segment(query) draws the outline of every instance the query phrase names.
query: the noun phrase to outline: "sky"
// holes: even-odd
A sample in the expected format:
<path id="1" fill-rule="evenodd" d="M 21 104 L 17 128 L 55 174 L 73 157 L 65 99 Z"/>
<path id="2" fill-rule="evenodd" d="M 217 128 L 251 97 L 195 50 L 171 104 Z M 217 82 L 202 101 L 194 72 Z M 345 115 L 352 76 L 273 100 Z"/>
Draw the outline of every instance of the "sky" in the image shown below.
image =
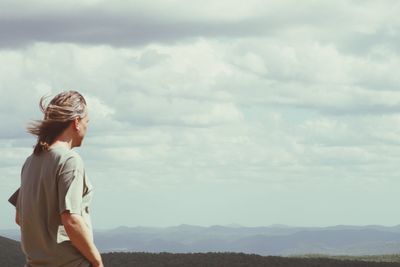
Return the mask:
<path id="1" fill-rule="evenodd" d="M 14 208 L 6 200 L 19 187 L 21 166 L 31 152 L 36 139 L 25 131 L 28 122 L 42 117 L 38 104 L 41 95 L 53 96 L 64 90 L 77 90 L 87 98 L 90 120 L 89 130 L 82 147 L 75 149 L 83 158 L 87 174 L 95 188 L 91 212 L 94 229 L 107 229 L 122 226 L 147 226 L 162 227 L 186 224 L 206 226 L 237 224 L 250 227 L 277 224 L 296 226 L 365 225 L 400 225 L 400 181 L 399 177 L 400 143 L 400 1 L 264 1 L 213 0 L 193 1 L 100 1 L 92 0 L 70 1 L 49 0 L 30 3 L 0 0 L 0 212 L 0 229 L 14 229 Z"/>

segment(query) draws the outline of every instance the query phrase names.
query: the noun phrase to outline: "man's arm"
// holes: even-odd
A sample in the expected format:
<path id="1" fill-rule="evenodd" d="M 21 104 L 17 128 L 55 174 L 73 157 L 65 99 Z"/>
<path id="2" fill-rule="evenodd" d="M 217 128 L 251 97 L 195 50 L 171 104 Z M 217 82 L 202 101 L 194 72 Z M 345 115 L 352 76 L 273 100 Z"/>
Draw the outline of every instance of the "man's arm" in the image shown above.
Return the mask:
<path id="1" fill-rule="evenodd" d="M 70 211 L 66 211 L 61 214 L 61 218 L 62 222 L 72 244 L 86 257 L 93 267 L 103 267 L 101 256 L 91 238 L 90 232 L 81 216 L 77 214 L 72 214 L 68 212 Z"/>
<path id="2" fill-rule="evenodd" d="M 19 213 L 17 208 L 16 211 L 15 220 L 16 224 L 20 225 L 19 214 Z"/>

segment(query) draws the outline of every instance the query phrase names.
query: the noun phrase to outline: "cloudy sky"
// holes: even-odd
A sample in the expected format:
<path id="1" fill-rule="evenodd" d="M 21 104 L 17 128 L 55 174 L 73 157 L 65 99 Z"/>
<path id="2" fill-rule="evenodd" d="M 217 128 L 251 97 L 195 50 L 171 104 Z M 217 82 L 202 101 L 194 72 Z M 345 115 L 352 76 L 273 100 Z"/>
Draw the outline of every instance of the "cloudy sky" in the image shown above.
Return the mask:
<path id="1" fill-rule="evenodd" d="M 400 34 L 400 1 L 301 1 L 217 1 L 95 1 L 36 1 L 35 5 L 11 1 L 0 0 L 0 200 L 0 229 L 13 228 L 14 209 L 6 201 L 18 186 L 21 165 L 32 150 L 35 139 L 24 131 L 29 120 L 42 118 L 37 103 L 41 96 L 71 89 L 80 91 L 88 100 L 91 118 L 89 132 L 83 146 L 77 150 L 84 160 L 88 175 L 96 189 L 92 210 L 94 228 L 111 228 L 119 226 L 169 226 L 181 224 L 210 225 L 238 224 L 248 226 L 279 224 L 302 226 L 324 226 L 342 224 L 363 225 L 372 224 L 393 225 L 400 224 L 400 181 L 399 176 L 400 146 Z"/>

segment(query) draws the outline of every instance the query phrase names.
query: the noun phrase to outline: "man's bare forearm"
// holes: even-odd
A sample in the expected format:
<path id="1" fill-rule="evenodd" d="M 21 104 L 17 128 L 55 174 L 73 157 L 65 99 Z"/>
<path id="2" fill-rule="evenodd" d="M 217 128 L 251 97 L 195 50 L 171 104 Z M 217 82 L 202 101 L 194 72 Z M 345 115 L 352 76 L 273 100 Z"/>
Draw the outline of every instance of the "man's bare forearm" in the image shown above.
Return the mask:
<path id="1" fill-rule="evenodd" d="M 87 258 L 89 262 L 91 262 L 93 266 L 103 266 L 101 256 L 98 250 L 94 244 L 92 240 L 90 232 L 83 219 L 80 215 L 76 214 L 71 214 L 67 212 L 62 214 L 62 222 L 72 244 Z"/>
<path id="2" fill-rule="evenodd" d="M 20 226 L 19 212 L 17 208 L 16 211 L 15 220 L 16 224 Z"/>

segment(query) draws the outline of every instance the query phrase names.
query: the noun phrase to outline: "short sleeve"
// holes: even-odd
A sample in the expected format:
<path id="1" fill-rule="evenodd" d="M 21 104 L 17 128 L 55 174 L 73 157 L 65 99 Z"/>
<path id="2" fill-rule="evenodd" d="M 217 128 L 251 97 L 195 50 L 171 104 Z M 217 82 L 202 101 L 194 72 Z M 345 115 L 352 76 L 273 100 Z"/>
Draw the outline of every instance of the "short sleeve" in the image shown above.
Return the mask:
<path id="1" fill-rule="evenodd" d="M 20 189 L 17 189 L 11 196 L 8 200 L 8 202 L 12 204 L 13 206 L 17 207 L 17 203 Z"/>
<path id="2" fill-rule="evenodd" d="M 77 156 L 69 157 L 61 167 L 58 178 L 58 186 L 59 208 L 59 214 L 60 214 L 67 210 L 71 213 L 77 214 L 81 214 L 82 208 L 83 195 L 84 185 L 84 172 L 82 160 Z"/>

